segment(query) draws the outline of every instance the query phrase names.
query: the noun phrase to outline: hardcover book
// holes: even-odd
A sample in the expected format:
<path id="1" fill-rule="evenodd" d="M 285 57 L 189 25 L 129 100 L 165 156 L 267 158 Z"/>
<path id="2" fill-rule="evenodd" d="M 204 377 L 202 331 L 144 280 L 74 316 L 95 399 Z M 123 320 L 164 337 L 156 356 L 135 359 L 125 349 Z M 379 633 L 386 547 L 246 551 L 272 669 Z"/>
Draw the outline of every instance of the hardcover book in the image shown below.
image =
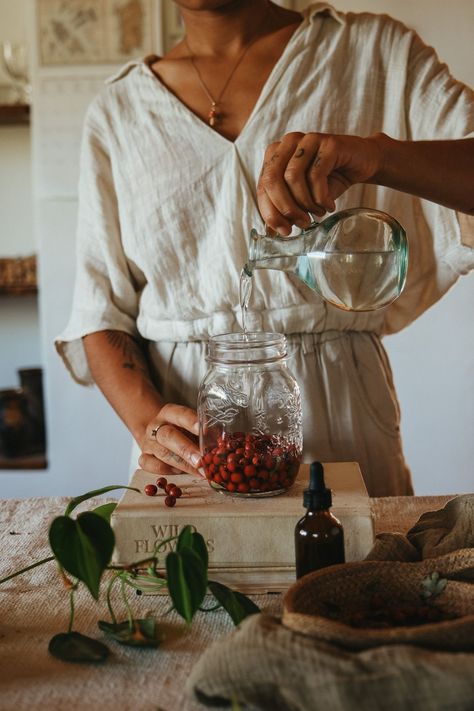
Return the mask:
<path id="1" fill-rule="evenodd" d="M 154 498 L 127 489 L 111 517 L 116 539 L 114 563 L 128 564 L 152 554 L 156 543 L 178 534 L 184 526 L 191 525 L 204 536 L 209 552 L 209 577 L 244 592 L 279 592 L 287 588 L 295 579 L 294 527 L 297 522 L 304 514 L 303 493 L 309 478 L 309 465 L 302 464 L 295 483 L 288 492 L 274 497 L 254 498 L 238 497 L 213 490 L 206 480 L 184 474 L 167 478 L 179 485 L 183 493 L 172 509 L 164 504 L 165 493 L 160 489 Z M 374 538 L 372 515 L 368 496 L 358 464 L 354 462 L 325 463 L 325 478 L 334 495 L 332 511 L 344 528 L 346 562 L 362 560 L 372 547 Z M 137 469 L 129 483 L 143 492 L 145 485 L 156 481 L 152 474 Z M 162 550 L 162 555 L 173 548 L 175 542 L 168 542 Z"/>

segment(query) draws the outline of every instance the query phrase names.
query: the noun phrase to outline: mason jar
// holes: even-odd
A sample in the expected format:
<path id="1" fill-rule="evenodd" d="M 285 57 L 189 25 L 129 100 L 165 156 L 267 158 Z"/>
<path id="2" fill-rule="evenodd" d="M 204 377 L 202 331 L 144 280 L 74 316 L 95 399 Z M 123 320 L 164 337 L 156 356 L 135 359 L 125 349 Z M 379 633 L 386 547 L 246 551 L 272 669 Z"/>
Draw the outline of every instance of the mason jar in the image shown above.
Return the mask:
<path id="1" fill-rule="evenodd" d="M 226 493 L 248 497 L 277 495 L 285 491 L 293 484 L 297 475 L 302 455 L 302 411 L 299 387 L 287 364 L 287 345 L 285 336 L 278 333 L 250 332 L 218 335 L 209 339 L 207 357 L 209 368 L 200 386 L 198 402 L 202 467 L 211 487 Z"/>

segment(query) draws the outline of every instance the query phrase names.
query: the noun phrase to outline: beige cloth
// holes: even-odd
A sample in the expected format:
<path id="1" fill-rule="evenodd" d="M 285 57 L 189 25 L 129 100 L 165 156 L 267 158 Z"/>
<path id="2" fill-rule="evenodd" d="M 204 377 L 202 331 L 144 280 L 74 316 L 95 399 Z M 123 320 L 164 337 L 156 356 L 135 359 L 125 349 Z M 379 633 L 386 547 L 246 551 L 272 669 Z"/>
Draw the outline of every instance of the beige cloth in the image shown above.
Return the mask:
<path id="1" fill-rule="evenodd" d="M 48 641 L 54 635 L 66 629 L 68 617 L 68 596 L 61 584 L 54 563 L 49 563 L 0 586 L 0 711 L 63 711 L 67 709 L 82 711 L 203 711 L 203 706 L 185 697 L 184 687 L 191 669 L 211 643 L 234 629 L 230 619 L 222 611 L 198 615 L 188 631 L 174 613 L 163 616 L 169 606 L 169 599 L 143 596 L 132 601 L 133 610 L 140 615 L 151 613 L 170 625 L 171 630 L 185 632 L 182 636 L 175 635 L 158 650 L 141 651 L 109 642 L 113 657 L 103 666 L 66 664 L 54 659 L 47 652 Z M 48 526 L 54 516 L 62 514 L 69 500 L 65 498 L 40 498 L 36 499 L 0 501 L 0 578 L 50 554 L 47 539 Z M 376 531 L 396 530 L 404 531 L 418 518 L 420 513 L 440 504 L 440 497 L 404 497 L 372 500 Z M 97 605 L 81 585 L 77 598 L 75 630 L 104 641 L 105 637 L 97 628 L 97 619 L 109 619 L 104 599 Z M 252 598 L 270 615 L 280 612 L 280 595 L 260 595 Z M 96 499 L 85 503 L 81 508 L 88 509 L 103 503 L 105 499 Z M 125 617 L 118 595 L 114 600 Z"/>
<path id="2" fill-rule="evenodd" d="M 328 643 L 327 629 L 322 628 L 320 638 L 317 632 L 317 618 L 312 618 L 311 632 L 301 634 L 285 627 L 278 618 L 262 614 L 246 619 L 237 631 L 212 646 L 194 668 L 188 683 L 188 691 L 196 698 L 211 705 L 213 699 L 236 699 L 252 708 L 287 711 L 317 711 L 329 708 L 333 711 L 351 711 L 359 707 L 367 711 L 404 711 L 411 708 L 427 711 L 472 711 L 474 695 L 474 653 L 442 651 L 444 643 L 442 625 L 437 637 L 431 635 L 429 644 L 417 641 L 415 646 L 393 642 L 355 652 L 348 650 L 345 641 Z M 443 510 L 425 514 L 404 539 L 408 547 L 408 552 L 398 545 L 395 558 L 391 534 L 385 533 L 376 545 L 376 553 L 368 558 L 384 560 L 384 546 L 390 559 L 407 560 L 430 558 L 432 554 L 461 550 L 465 555 L 474 546 L 474 494 L 451 500 Z M 463 583 L 447 583 L 474 589 L 473 549 L 470 557 L 471 567 L 466 569 L 465 560 L 459 552 L 459 575 L 452 569 L 448 578 Z M 473 647 L 472 635 L 463 640 L 464 649 Z M 442 561 L 449 556 L 432 558 L 435 571 L 437 561 Z M 472 616 L 465 626 L 472 630 Z M 402 537 L 399 533 L 394 540 L 399 543 Z M 454 567 L 456 556 L 454 552 L 452 556 Z"/>
<path id="3" fill-rule="evenodd" d="M 71 372 L 80 383 L 92 382 L 80 337 L 97 330 L 116 329 L 148 339 L 164 390 L 178 390 L 182 402 L 195 406 L 195 393 L 203 367 L 203 343 L 209 335 L 239 330 L 238 278 L 246 258 L 249 228 L 262 226 L 256 203 L 255 185 L 265 147 L 289 131 L 316 131 L 369 135 L 380 130 L 399 139 L 460 138 L 474 133 L 473 92 L 454 80 L 431 48 L 425 46 L 414 32 L 386 16 L 337 12 L 323 2 L 310 7 L 274 68 L 245 127 L 234 143 L 224 138 L 199 119 L 158 80 L 144 61 L 131 62 L 110 82 L 88 111 L 82 148 L 75 298 L 70 322 L 57 341 L 57 348 Z M 406 326 L 436 301 L 474 264 L 474 250 L 462 245 L 459 222 L 454 211 L 382 187 L 355 185 L 338 202 L 337 208 L 365 205 L 378 208 L 395 216 L 404 226 L 410 239 L 410 261 L 405 292 L 392 306 L 378 312 L 348 313 L 331 306 L 291 276 L 275 271 L 256 274 L 247 328 L 295 334 L 295 369 L 306 405 L 305 459 L 359 460 L 371 495 L 410 493 L 411 487 L 399 440 L 398 407 L 385 354 L 375 334 L 392 333 Z M 187 383 L 184 392 L 179 386 L 180 378 Z"/>

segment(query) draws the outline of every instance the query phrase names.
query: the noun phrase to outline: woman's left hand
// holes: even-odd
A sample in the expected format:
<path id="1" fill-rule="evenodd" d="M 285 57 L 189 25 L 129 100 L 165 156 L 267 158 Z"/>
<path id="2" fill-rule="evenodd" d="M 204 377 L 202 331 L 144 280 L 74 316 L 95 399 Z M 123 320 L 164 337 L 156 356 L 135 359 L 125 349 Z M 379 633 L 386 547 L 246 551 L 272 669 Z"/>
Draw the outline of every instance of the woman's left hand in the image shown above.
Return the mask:
<path id="1" fill-rule="evenodd" d="M 289 235 L 294 224 L 302 228 L 308 227 L 311 221 L 308 215 L 308 211 L 320 216 L 335 209 L 335 200 L 353 184 L 369 182 L 380 168 L 382 151 L 377 136 L 362 138 L 357 136 L 316 133 L 304 133 L 294 132 L 286 134 L 280 141 L 271 144 L 266 150 L 262 170 L 258 181 L 257 192 L 259 210 L 267 226 L 282 235 Z"/>

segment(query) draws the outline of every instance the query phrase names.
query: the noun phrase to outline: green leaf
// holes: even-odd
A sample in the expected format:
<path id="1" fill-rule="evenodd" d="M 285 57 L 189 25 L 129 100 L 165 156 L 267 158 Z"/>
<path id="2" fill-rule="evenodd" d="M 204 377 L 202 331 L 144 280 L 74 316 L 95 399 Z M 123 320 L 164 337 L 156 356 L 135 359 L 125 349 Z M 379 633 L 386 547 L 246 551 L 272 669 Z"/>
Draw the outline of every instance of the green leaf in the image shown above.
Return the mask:
<path id="1" fill-rule="evenodd" d="M 96 640 L 76 632 L 56 634 L 49 642 L 48 650 L 53 656 L 64 661 L 73 662 L 103 662 L 109 654 L 109 650 L 107 646 Z"/>
<path id="2" fill-rule="evenodd" d="M 162 641 L 159 635 L 159 631 L 155 619 L 151 618 L 146 618 L 142 619 L 133 619 L 133 626 L 131 630 L 129 621 L 127 621 L 115 624 L 101 620 L 97 623 L 100 629 L 112 637 L 121 644 L 128 646 L 141 647 L 158 647 Z"/>
<path id="3" fill-rule="evenodd" d="M 121 485 L 112 485 L 88 492 L 84 494 L 74 498 L 70 501 L 65 511 L 64 515 L 69 516 L 72 511 L 81 503 L 89 499 L 117 489 L 127 489 L 135 491 L 140 493 L 140 490 L 138 488 Z"/>
<path id="4" fill-rule="evenodd" d="M 176 545 L 176 551 L 180 552 L 183 548 L 187 547 L 192 549 L 193 545 L 192 538 L 193 531 L 190 525 L 186 525 L 179 534 Z"/>
<path id="5" fill-rule="evenodd" d="M 198 555 L 207 571 L 208 565 L 208 550 L 204 539 L 200 533 L 193 531 L 191 526 L 185 526 L 181 532 L 177 540 L 176 551 L 179 552 L 186 548 L 193 550 Z"/>
<path id="6" fill-rule="evenodd" d="M 99 506 L 93 509 L 92 512 L 100 516 L 105 519 L 109 524 L 110 522 L 111 516 L 117 505 L 117 503 L 111 502 L 112 503 L 107 503 Z"/>
<path id="7" fill-rule="evenodd" d="M 246 617 L 260 612 L 259 607 L 249 598 L 240 592 L 234 591 L 222 584 L 215 581 L 209 581 L 208 586 L 214 596 L 217 600 L 228 613 L 236 626 Z"/>
<path id="8" fill-rule="evenodd" d="M 198 554 L 188 547 L 184 547 L 181 551 L 169 552 L 166 558 L 167 583 L 170 596 L 177 612 L 190 624 L 194 615 L 199 608 L 205 596 L 207 587 L 207 570 Z"/>
<path id="9" fill-rule="evenodd" d="M 92 512 L 81 513 L 75 521 L 67 516 L 59 516 L 52 522 L 49 533 L 49 541 L 54 554 L 60 565 L 73 576 L 84 582 L 95 599 L 98 599 L 101 576 L 111 559 L 115 541 L 114 534 L 109 523 L 100 516 Z"/>

